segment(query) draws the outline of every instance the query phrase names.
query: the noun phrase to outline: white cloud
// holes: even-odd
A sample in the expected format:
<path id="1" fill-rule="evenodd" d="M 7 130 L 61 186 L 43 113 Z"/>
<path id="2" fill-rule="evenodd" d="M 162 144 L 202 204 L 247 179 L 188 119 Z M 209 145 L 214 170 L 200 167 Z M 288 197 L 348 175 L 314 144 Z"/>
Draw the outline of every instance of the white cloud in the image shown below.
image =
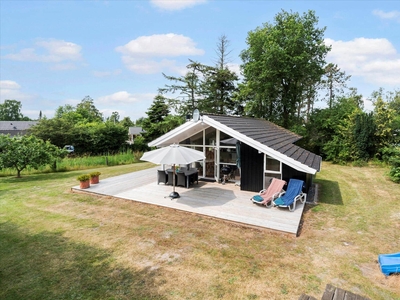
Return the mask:
<path id="1" fill-rule="evenodd" d="M 154 98 L 155 94 L 133 94 L 129 93 L 126 91 L 121 91 L 108 95 L 97 98 L 97 102 L 103 104 L 130 104 L 141 101 L 144 99 L 146 100 L 151 97 L 152 98 Z"/>
<path id="2" fill-rule="evenodd" d="M 49 68 L 52 70 L 58 71 L 73 70 L 77 68 L 76 64 L 72 63 L 58 63 L 53 65 Z"/>
<path id="3" fill-rule="evenodd" d="M 0 101 L 9 100 L 18 100 L 16 101 L 26 100 L 32 98 L 31 96 L 21 92 L 21 87 L 17 82 L 9 80 L 1 80 L 0 83 Z"/>
<path id="4" fill-rule="evenodd" d="M 143 74 L 151 74 L 160 73 L 167 69 L 171 71 L 180 73 L 180 70 L 178 66 L 176 66 L 176 61 L 172 60 L 168 60 L 164 59 L 159 61 L 151 60 L 140 60 L 127 56 L 122 58 L 124 63 L 128 69 L 136 73 Z"/>
<path id="5" fill-rule="evenodd" d="M 195 43 L 191 38 L 176 34 L 170 33 L 168 34 L 160 34 L 148 36 L 141 36 L 136 39 L 131 41 L 125 45 L 116 48 L 116 51 L 120 52 L 126 55 L 135 56 L 139 56 L 156 57 L 154 56 L 163 57 L 167 56 L 170 57 L 174 57 L 184 55 L 203 55 L 204 51 L 201 49 L 197 49 Z"/>
<path id="6" fill-rule="evenodd" d="M 168 34 L 162 34 L 147 36 L 143 36 L 131 41 L 124 46 L 120 46 L 115 49 L 118 52 L 122 53 L 122 60 L 128 69 L 137 73 L 147 74 L 158 73 L 166 69 L 176 72 L 181 70 L 181 67 L 176 65 L 176 61 L 166 59 L 166 57 L 193 56 L 204 54 L 204 50 L 197 48 L 195 43 L 191 38 L 176 34 L 170 33 Z"/>
<path id="7" fill-rule="evenodd" d="M 20 89 L 21 87 L 17 82 L 9 80 L 0 80 L 0 88 L 1 90 L 6 89 L 10 90 L 10 89 L 14 90 L 16 89 Z"/>
<path id="8" fill-rule="evenodd" d="M 228 63 L 228 66 L 229 70 L 235 73 L 236 73 L 237 76 L 241 76 L 240 64 L 234 63 Z"/>
<path id="9" fill-rule="evenodd" d="M 176 10 L 180 10 L 200 4 L 206 3 L 208 1 L 204 0 L 151 0 L 150 2 L 155 6 L 164 10 L 169 10 L 171 11 Z"/>
<path id="10" fill-rule="evenodd" d="M 385 12 L 381 10 L 374 10 L 373 13 L 375 15 L 382 19 L 389 20 L 393 20 L 391 19 L 398 21 L 396 22 L 400 22 L 400 11 L 395 11 Z"/>
<path id="11" fill-rule="evenodd" d="M 41 62 L 48 63 L 57 63 L 65 61 L 77 61 L 82 58 L 81 53 L 81 46 L 74 43 L 61 40 L 50 39 L 48 40 L 39 40 L 35 42 L 34 47 L 26 48 L 21 50 L 17 53 L 5 55 L 3 58 L 12 60 L 21 61 Z"/>
<path id="12" fill-rule="evenodd" d="M 399 73 L 400 67 L 400 55 L 390 41 L 384 38 L 378 39 L 357 38 L 350 41 L 337 41 L 330 39 L 326 39 L 325 43 L 332 46 L 332 49 L 327 58 L 328 61 L 336 64 L 349 75 L 362 77 L 366 81 L 370 83 L 377 84 L 400 85 L 400 79 Z"/>

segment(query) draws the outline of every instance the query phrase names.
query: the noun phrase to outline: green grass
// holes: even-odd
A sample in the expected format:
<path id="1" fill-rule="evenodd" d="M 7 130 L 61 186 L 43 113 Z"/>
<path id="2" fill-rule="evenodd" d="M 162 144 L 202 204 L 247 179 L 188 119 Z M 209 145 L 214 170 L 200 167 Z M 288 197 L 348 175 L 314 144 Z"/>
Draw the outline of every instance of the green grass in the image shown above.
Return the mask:
<path id="1" fill-rule="evenodd" d="M 341 166 L 324 163 L 322 172 L 317 175 L 319 198 L 318 205 L 308 205 L 304 214 L 300 237 L 293 238 L 263 230 L 252 229 L 196 215 L 109 197 L 96 197 L 79 193 L 72 193 L 70 188 L 78 184 L 76 177 L 81 174 L 99 170 L 104 178 L 151 167 L 149 162 L 58 173 L 23 175 L 22 179 L 14 176 L 0 177 L 0 299 L 298 299 L 301 294 L 306 293 L 320 299 L 327 283 L 373 299 L 400 299 L 400 276 L 383 277 L 376 262 L 378 253 L 400 252 L 400 185 L 392 183 L 385 177 L 386 169 L 372 165 L 362 168 Z"/>
<path id="2" fill-rule="evenodd" d="M 30 167 L 27 168 L 22 171 L 22 175 L 40 174 L 45 173 L 59 172 L 63 172 L 77 170 L 84 170 L 90 168 L 110 166 L 125 165 L 134 163 L 139 162 L 142 152 L 135 152 L 127 151 L 112 155 L 92 156 L 87 155 L 77 156 L 74 155 L 66 157 L 62 159 L 58 159 L 55 164 L 56 166 L 55 170 L 53 166 L 47 165 L 43 166 L 36 170 Z M 16 175 L 16 170 L 11 168 L 5 168 L 0 170 L 0 177 L 4 177 L 9 176 Z"/>

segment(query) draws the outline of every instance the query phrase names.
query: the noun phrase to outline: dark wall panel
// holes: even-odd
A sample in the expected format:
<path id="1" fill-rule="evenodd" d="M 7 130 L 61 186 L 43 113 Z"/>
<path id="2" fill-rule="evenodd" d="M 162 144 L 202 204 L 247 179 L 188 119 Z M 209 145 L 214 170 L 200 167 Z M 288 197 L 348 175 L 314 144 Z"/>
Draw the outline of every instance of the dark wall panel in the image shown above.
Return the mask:
<path id="1" fill-rule="evenodd" d="M 258 192 L 263 189 L 264 171 L 264 158 L 263 154 L 259 154 L 257 150 L 241 142 L 241 149 L 240 153 L 241 157 L 241 190 Z"/>
<path id="2" fill-rule="evenodd" d="M 313 175 L 302 172 L 296 170 L 284 164 L 282 164 L 282 179 L 286 181 L 288 183 L 291 178 L 302 180 L 305 182 L 305 188 L 304 192 L 307 192 L 312 183 L 312 176 Z"/>

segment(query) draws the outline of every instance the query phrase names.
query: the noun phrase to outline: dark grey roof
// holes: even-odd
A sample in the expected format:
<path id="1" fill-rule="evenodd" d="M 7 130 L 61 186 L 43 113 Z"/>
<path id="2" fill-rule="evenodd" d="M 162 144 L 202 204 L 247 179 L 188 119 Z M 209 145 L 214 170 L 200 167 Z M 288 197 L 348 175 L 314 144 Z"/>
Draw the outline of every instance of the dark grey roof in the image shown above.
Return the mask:
<path id="1" fill-rule="evenodd" d="M 294 144 L 296 142 L 302 138 L 302 137 L 286 129 L 266 120 L 252 118 L 216 115 L 211 115 L 207 114 L 208 117 L 264 145 L 280 153 L 314 169 L 320 171 L 322 159 L 321 157 Z"/>
<path id="2" fill-rule="evenodd" d="M 9 134 L 13 136 L 21 134 L 25 134 L 28 129 L 38 123 L 38 121 L 0 121 L 0 134 Z"/>

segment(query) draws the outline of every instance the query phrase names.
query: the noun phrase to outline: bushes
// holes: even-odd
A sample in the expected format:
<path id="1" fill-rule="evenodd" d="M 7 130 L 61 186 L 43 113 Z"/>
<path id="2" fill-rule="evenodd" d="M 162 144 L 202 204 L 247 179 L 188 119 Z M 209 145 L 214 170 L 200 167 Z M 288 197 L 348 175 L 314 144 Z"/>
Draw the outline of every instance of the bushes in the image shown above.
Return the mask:
<path id="1" fill-rule="evenodd" d="M 29 131 L 35 136 L 48 141 L 60 148 L 62 148 L 66 145 L 73 145 L 75 148 L 75 153 L 81 155 L 85 153 L 96 155 L 107 153 L 116 153 L 123 149 L 126 144 L 126 141 L 128 137 L 128 130 L 121 125 L 108 122 L 104 123 L 101 122 L 81 123 L 76 124 L 64 119 L 59 119 L 56 118 L 52 119 L 41 119 L 38 124 L 32 127 Z"/>
<path id="2" fill-rule="evenodd" d="M 54 163 L 55 159 L 63 157 L 66 154 L 64 150 L 60 149 L 46 141 L 46 142 L 34 136 L 19 136 L 11 137 L 7 135 L 0 135 L 0 169 L 7 168 L 12 169 L 17 171 L 17 177 L 21 177 L 21 172 L 28 168 L 38 169 L 44 166 Z"/>
<path id="3" fill-rule="evenodd" d="M 393 182 L 400 183 L 400 147 L 398 146 L 393 146 L 389 147 L 385 147 L 382 151 L 382 157 L 383 161 L 384 161 L 390 165 L 389 177 Z"/>

